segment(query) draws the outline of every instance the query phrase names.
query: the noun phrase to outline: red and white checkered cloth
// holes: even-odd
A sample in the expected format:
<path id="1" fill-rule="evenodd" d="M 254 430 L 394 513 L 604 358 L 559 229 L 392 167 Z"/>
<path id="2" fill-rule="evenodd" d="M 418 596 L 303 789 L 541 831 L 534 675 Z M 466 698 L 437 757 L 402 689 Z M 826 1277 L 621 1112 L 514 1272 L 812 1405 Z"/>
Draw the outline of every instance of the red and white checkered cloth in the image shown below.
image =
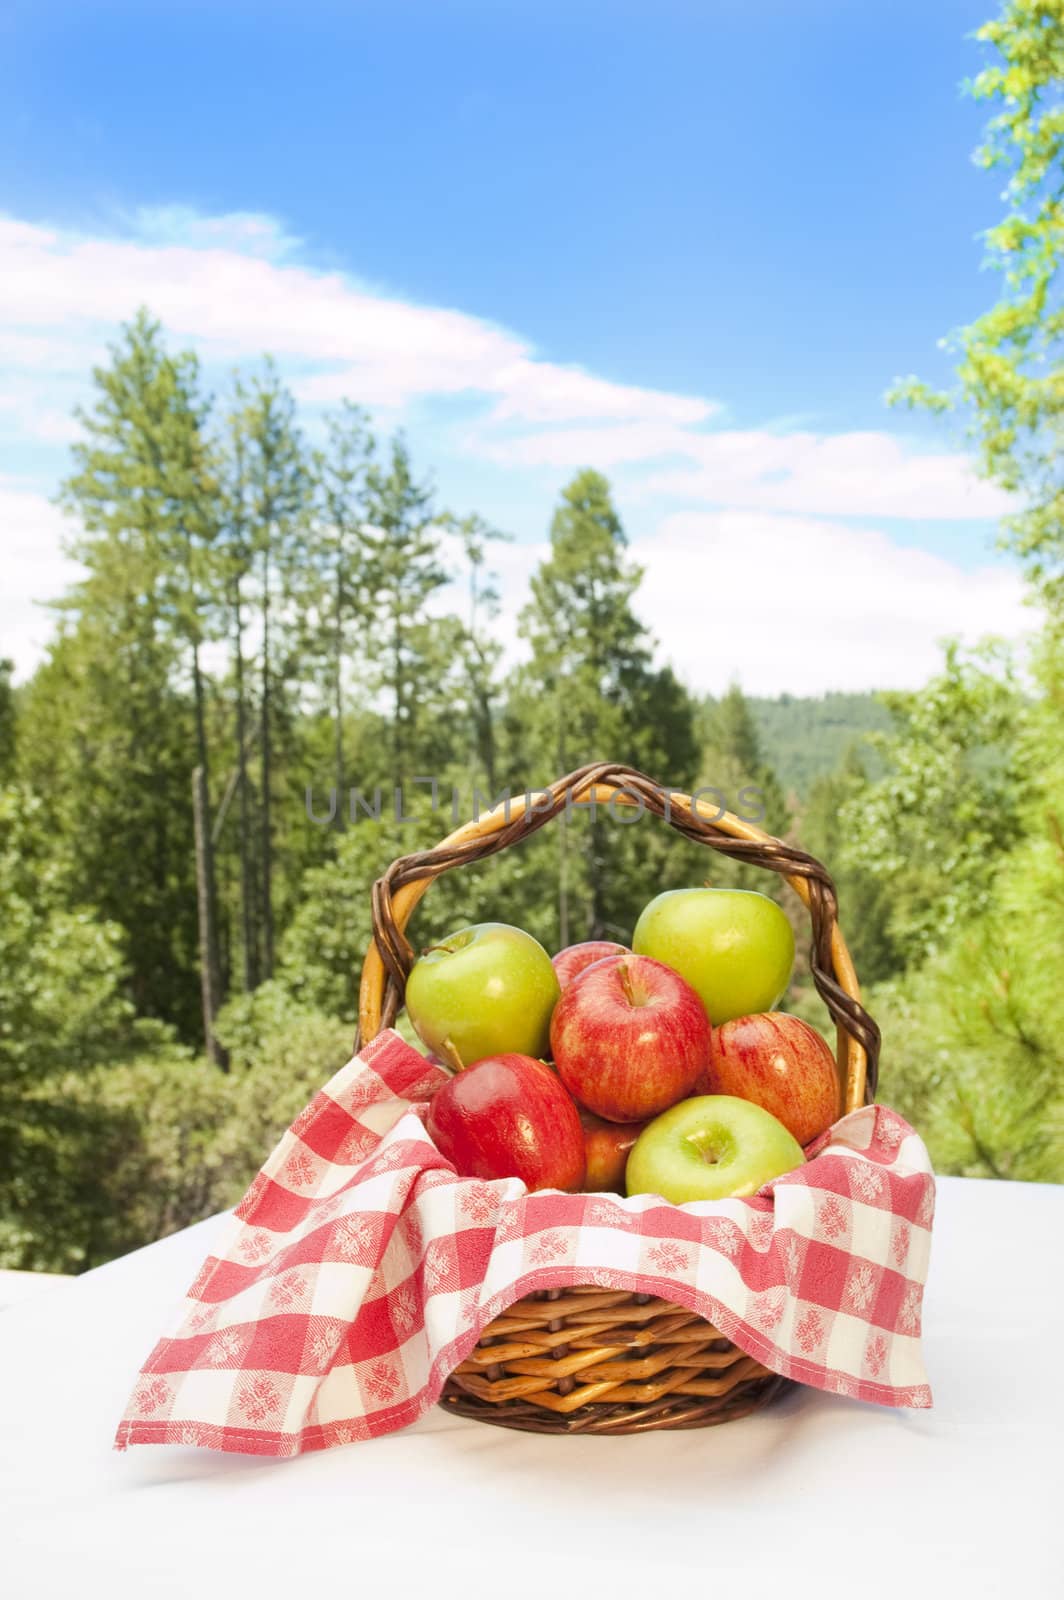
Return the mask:
<path id="1" fill-rule="evenodd" d="M 928 1407 L 932 1402 L 918 1344 L 935 1183 L 924 1144 L 899 1115 L 871 1106 L 844 1117 L 812 1146 L 808 1163 L 750 1198 L 673 1207 L 657 1198 L 527 1192 L 519 1180 L 461 1180 L 428 1139 L 419 1111 L 445 1076 L 391 1031 L 382 1035 L 337 1073 L 281 1139 L 189 1290 L 174 1332 L 153 1349 L 130 1398 L 115 1444 L 176 1443 L 284 1457 L 383 1434 L 412 1422 L 437 1401 L 450 1371 L 469 1354 L 486 1324 L 530 1291 L 587 1284 L 657 1295 L 696 1311 L 769 1369 L 820 1388 L 892 1407 Z"/>

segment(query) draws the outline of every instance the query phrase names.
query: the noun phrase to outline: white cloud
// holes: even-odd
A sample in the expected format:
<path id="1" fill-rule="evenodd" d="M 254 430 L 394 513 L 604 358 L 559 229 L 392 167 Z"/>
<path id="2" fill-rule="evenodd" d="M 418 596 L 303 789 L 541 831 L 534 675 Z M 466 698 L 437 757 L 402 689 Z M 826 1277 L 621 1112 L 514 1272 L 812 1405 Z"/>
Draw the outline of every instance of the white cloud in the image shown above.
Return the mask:
<path id="1" fill-rule="evenodd" d="M 697 465 L 656 474 L 645 481 L 643 490 L 721 504 L 825 515 L 860 515 L 919 519 L 1000 517 L 1009 507 L 1008 497 L 976 476 L 966 455 L 920 452 L 905 448 L 899 439 L 883 432 L 867 431 L 821 437 L 810 433 L 774 434 L 754 431 L 702 436 L 688 453 Z"/>
<path id="2" fill-rule="evenodd" d="M 659 644 L 659 653 L 695 691 L 719 693 L 735 678 L 750 694 L 821 694 L 827 691 L 918 687 L 942 667 L 942 641 L 953 636 L 971 644 L 991 634 L 1019 642 L 1038 620 L 1024 603 L 1020 575 L 1002 564 L 989 564 L 970 573 L 934 554 L 895 543 L 886 534 L 840 523 L 762 512 L 726 511 L 668 515 L 646 537 L 632 541 L 630 555 L 645 571 L 634 605 Z M 528 598 L 530 576 L 550 550 L 544 543 L 495 546 L 490 556 L 499 576 L 502 606 L 496 629 L 508 666 L 526 658 L 527 649 L 517 632 L 518 613 Z M 460 582 L 445 596 L 449 604 L 462 606 L 465 591 Z"/>
<path id="3" fill-rule="evenodd" d="M 1006 508 L 1002 494 L 976 479 L 965 455 L 921 452 L 886 432 L 851 432 L 835 435 L 707 427 L 721 407 L 711 399 L 629 385 L 541 358 L 521 336 L 465 312 L 411 303 L 361 284 L 345 274 L 305 264 L 299 244 L 271 217 L 241 212 L 206 218 L 179 206 L 138 212 L 132 236 L 94 237 L 0 217 L 0 386 L 18 397 L 17 423 L 22 436 L 47 441 L 69 436 L 55 419 L 84 394 L 89 369 L 136 306 L 147 303 L 177 341 L 194 343 L 206 361 L 223 367 L 270 351 L 285 365 L 300 400 L 318 406 L 349 396 L 370 407 L 398 409 L 410 403 L 465 395 L 484 409 L 461 443 L 469 455 L 510 467 L 640 467 L 629 492 L 703 503 L 827 515 L 865 515 L 928 519 L 996 517 Z"/>
<path id="4" fill-rule="evenodd" d="M 0 551 L 4 570 L 3 627 L 0 631 L 0 654 L 13 658 L 21 678 L 40 660 L 56 623 L 53 615 L 47 608 L 47 602 L 56 600 L 77 577 L 80 568 L 62 553 L 62 540 L 69 527 L 61 511 L 45 497 L 18 480 L 0 476 Z"/>
<path id="5" fill-rule="evenodd" d="M 223 363 L 266 352 L 315 368 L 296 385 L 303 399 L 318 403 L 348 395 L 368 405 L 399 406 L 416 397 L 472 393 L 494 398 L 500 417 L 558 421 L 640 416 L 696 423 L 710 414 L 706 400 L 611 383 L 582 371 L 537 360 L 527 342 L 485 320 L 451 309 L 417 305 L 366 288 L 341 273 L 318 270 L 293 260 L 296 246 L 271 219 L 245 214 L 205 219 L 176 207 L 140 214 L 137 237 L 95 238 L 0 218 L 0 319 L 0 365 L 87 370 L 86 345 L 98 356 L 101 328 L 111 333 L 141 304 L 148 304 L 174 338 L 194 341 L 206 359 Z"/>
<path id="6" fill-rule="evenodd" d="M 126 217 L 127 229 L 135 233 L 145 242 L 155 244 L 201 245 L 232 248 L 244 254 L 251 254 L 272 260 L 280 260 L 291 255 L 299 248 L 301 241 L 289 235 L 274 217 L 263 213 L 233 212 L 214 217 L 204 217 L 189 206 L 170 205 L 141 208 Z"/>
<path id="7" fill-rule="evenodd" d="M 998 564 L 968 572 L 926 551 L 898 545 L 882 533 L 811 519 L 741 511 L 669 515 L 647 540 L 634 542 L 632 554 L 646 569 L 637 605 L 662 644 L 662 652 L 686 681 L 702 689 L 719 690 L 735 677 L 749 693 L 816 694 L 831 689 L 917 687 L 941 666 L 941 640 L 954 636 L 972 642 L 990 633 L 1016 639 L 1033 627 L 1018 572 Z"/>
<path id="8" fill-rule="evenodd" d="M 832 435 L 723 429 L 705 432 L 650 418 L 614 426 L 544 430 L 513 438 L 494 437 L 483 427 L 470 437 L 470 445 L 501 464 L 573 468 L 593 462 L 607 471 L 634 464 L 660 464 L 633 483 L 633 494 L 707 504 L 825 515 L 872 516 L 925 520 L 999 518 L 1009 507 L 1008 497 L 977 477 L 968 458 L 960 454 L 928 453 L 908 448 L 896 437 L 879 430 Z"/>
<path id="9" fill-rule="evenodd" d="M 420 414 L 447 420 L 442 444 L 451 486 L 506 471 L 507 498 L 532 507 L 527 525 L 544 527 L 560 473 L 587 464 L 617 473 L 622 511 L 638 503 L 640 525 L 655 530 L 632 547 L 647 572 L 639 603 L 668 657 L 697 688 L 718 688 L 732 675 L 757 692 L 917 683 L 936 667 L 941 636 L 1023 631 L 1019 579 L 1003 565 L 973 571 L 831 518 L 968 519 L 1000 515 L 1003 497 L 975 479 L 966 456 L 928 452 L 887 432 L 818 433 L 723 427 L 715 400 L 617 382 L 540 356 L 522 336 L 459 310 L 413 304 L 338 272 L 309 265 L 305 248 L 272 218 L 245 212 L 207 218 L 177 206 L 139 213 L 120 236 L 96 236 L 0 218 L 0 436 L 21 479 L 0 479 L 0 528 L 6 581 L 3 647 L 26 673 L 39 657 L 52 620 L 32 602 L 55 598 L 75 573 L 60 551 L 61 516 L 47 500 L 64 466 L 62 447 L 76 431 L 69 415 L 122 322 L 144 303 L 161 319 L 173 343 L 196 347 L 212 373 L 271 350 L 304 402 L 313 406 L 347 396 L 395 415 L 416 401 Z M 507 639 L 542 546 L 518 544 L 494 552 L 503 577 Z M 465 398 L 461 425 L 437 402 Z"/>
<path id="10" fill-rule="evenodd" d="M 491 414 L 495 420 L 519 419 L 526 422 L 553 422 L 577 419 L 641 419 L 679 424 L 699 424 L 719 409 L 718 404 L 696 397 L 682 396 L 609 382 L 573 368 L 522 358 L 496 376 L 502 396 Z"/>
<path id="11" fill-rule="evenodd" d="M 994 564 L 970 572 L 926 551 L 898 545 L 885 534 L 840 523 L 764 512 L 725 511 L 669 515 L 631 546 L 631 557 L 645 569 L 636 607 L 661 646 L 659 652 L 696 691 L 719 692 L 734 677 L 752 694 L 818 694 L 828 690 L 918 686 L 937 670 L 945 636 L 973 641 L 990 633 L 1018 640 L 1035 624 L 1017 572 Z M 58 598 L 79 570 L 60 551 L 66 520 L 49 500 L 14 480 L 0 478 L 0 535 L 6 582 L 2 653 L 15 656 L 21 678 L 40 660 L 54 623 L 43 602 Z M 550 550 L 546 542 L 494 545 L 490 562 L 499 574 L 502 606 L 496 629 L 510 665 L 524 657 L 525 647 L 517 632 L 518 613 L 528 598 L 530 576 Z M 436 598 L 435 611 L 466 606 L 465 581 L 460 575 L 453 586 Z M 462 563 L 457 539 L 443 537 L 445 561 L 457 574 Z"/>
<path id="12" fill-rule="evenodd" d="M 465 439 L 466 450 L 503 466 L 539 467 L 572 469 L 592 464 L 606 472 L 620 466 L 691 455 L 705 436 L 657 419 L 624 422 L 617 425 L 591 428 L 583 426 L 521 433 L 493 432 L 484 425 L 468 432 Z"/>

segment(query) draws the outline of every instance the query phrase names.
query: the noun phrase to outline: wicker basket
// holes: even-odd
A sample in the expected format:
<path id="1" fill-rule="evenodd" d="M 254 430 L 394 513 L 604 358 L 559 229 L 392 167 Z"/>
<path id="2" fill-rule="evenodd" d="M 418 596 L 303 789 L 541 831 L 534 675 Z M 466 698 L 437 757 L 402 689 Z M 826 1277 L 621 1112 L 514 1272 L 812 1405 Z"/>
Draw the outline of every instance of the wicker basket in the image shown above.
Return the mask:
<path id="1" fill-rule="evenodd" d="M 513 1305 L 486 1328 L 476 1348 L 449 1378 L 440 1403 L 450 1410 L 493 1423 L 531 1431 L 615 1434 L 710 1425 L 743 1416 L 789 1386 L 687 1309 L 652 1297 L 589 1287 L 535 1294 Z M 365 1044 L 395 1021 L 415 954 L 404 933 L 409 917 L 434 878 L 455 867 L 492 856 L 542 827 L 570 804 L 642 806 L 686 836 L 737 859 L 781 874 L 803 900 L 811 918 L 811 976 L 837 1027 L 837 1057 L 845 1111 L 858 1108 L 875 1093 L 880 1032 L 861 1004 L 855 971 L 837 923 L 837 899 L 831 878 L 817 859 L 729 814 L 707 820 L 688 796 L 665 790 L 641 773 L 620 764 L 601 763 L 583 767 L 531 798 L 517 797 L 458 829 L 435 848 L 398 858 L 372 887 L 373 937 L 362 970 L 358 1040 Z"/>

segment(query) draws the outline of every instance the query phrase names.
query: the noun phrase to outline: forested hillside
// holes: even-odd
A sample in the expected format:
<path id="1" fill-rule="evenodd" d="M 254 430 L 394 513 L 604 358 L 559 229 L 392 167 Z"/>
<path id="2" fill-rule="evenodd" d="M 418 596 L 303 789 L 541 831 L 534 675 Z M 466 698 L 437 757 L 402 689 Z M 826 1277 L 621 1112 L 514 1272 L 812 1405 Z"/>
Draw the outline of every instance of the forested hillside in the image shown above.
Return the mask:
<path id="1" fill-rule="evenodd" d="M 797 697 L 786 693 L 774 698 L 750 697 L 748 702 L 766 758 L 786 791 L 805 798 L 815 780 L 837 769 L 853 748 L 859 750 L 870 771 L 878 771 L 877 762 L 865 735 L 888 732 L 892 717 L 880 696 L 870 693 L 831 692 L 819 697 Z"/>

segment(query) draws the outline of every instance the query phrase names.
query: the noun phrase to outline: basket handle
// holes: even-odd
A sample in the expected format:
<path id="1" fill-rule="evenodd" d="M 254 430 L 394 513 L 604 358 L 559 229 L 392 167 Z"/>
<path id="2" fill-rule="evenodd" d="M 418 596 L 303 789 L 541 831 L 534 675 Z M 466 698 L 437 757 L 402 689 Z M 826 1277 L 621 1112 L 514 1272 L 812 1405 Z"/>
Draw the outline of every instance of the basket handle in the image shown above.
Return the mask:
<path id="1" fill-rule="evenodd" d="M 584 766 L 541 791 L 514 797 L 458 828 L 435 847 L 398 858 L 372 886 L 373 936 L 362 967 L 356 1049 L 394 1022 L 402 1002 L 406 979 L 417 956 L 404 933 L 411 914 L 434 879 L 458 866 L 488 858 L 538 830 L 571 804 L 641 806 L 685 836 L 735 859 L 780 873 L 797 893 L 809 911 L 812 933 L 810 966 L 814 984 L 836 1024 L 838 1064 L 846 1112 L 858 1108 L 875 1095 L 881 1032 L 861 1003 L 857 975 L 837 921 L 837 896 L 832 878 L 816 858 L 730 814 L 705 816 L 699 798 L 665 789 L 643 774 L 623 764 L 602 762 Z"/>

